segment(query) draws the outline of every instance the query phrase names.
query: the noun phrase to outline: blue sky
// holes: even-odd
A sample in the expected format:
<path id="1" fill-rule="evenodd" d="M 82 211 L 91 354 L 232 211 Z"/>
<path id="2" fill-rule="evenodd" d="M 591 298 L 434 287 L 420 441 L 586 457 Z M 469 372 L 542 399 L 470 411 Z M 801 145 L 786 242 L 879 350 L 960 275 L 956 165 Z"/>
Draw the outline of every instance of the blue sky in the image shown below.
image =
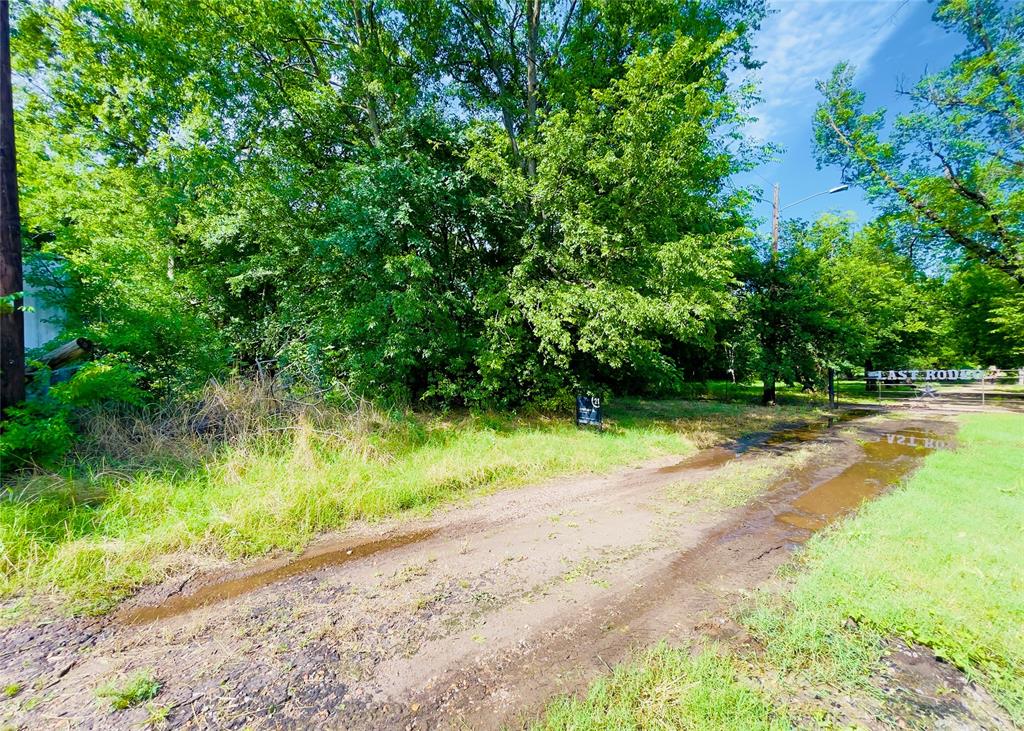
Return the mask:
<path id="1" fill-rule="evenodd" d="M 867 94 L 867 109 L 882 106 L 895 112 L 906 108 L 905 101 L 895 91 L 902 84 L 909 87 L 924 74 L 944 67 L 961 47 L 957 36 L 949 34 L 930 20 L 935 4 L 919 0 L 774 0 L 771 4 L 776 12 L 767 18 L 755 38 L 758 58 L 766 64 L 752 75 L 759 83 L 764 101 L 753 110 L 760 119 L 747 130 L 751 136 L 780 144 L 783 150 L 774 161 L 740 177 L 738 183 L 761 186 L 766 201 L 755 208 L 766 224 L 770 218 L 771 182 L 780 183 L 782 206 L 840 183 L 839 168 L 817 169 L 814 158 L 811 121 L 818 97 L 814 81 L 826 78 L 837 61 L 848 60 L 858 68 L 857 85 Z M 871 219 L 875 213 L 859 191 L 852 187 L 846 192 L 815 198 L 785 211 L 783 217 L 815 218 L 823 212 L 853 211 L 861 223 Z"/>

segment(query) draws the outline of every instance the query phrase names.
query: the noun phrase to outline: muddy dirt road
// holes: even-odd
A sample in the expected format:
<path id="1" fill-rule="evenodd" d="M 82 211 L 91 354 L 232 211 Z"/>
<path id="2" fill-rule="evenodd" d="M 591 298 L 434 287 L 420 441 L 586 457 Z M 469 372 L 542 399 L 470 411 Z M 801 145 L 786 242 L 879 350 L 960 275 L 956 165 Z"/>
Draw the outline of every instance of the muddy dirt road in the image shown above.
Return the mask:
<path id="1" fill-rule="evenodd" d="M 239 575 L 180 579 L 149 590 L 111 617 L 17 626 L 0 634 L 0 676 L 31 689 L 36 703 L 1 701 L 0 709 L 9 721 L 27 728 L 137 728 L 151 712 L 145 708 L 114 712 L 95 698 L 96 687 L 137 669 L 150 669 L 164 685 L 156 702 L 167 709 L 167 722 L 176 727 L 493 728 L 530 719 L 554 694 L 577 690 L 634 650 L 663 639 L 680 640 L 719 632 L 735 600 L 764 582 L 812 532 L 902 479 L 929 451 L 951 445 L 952 423 L 907 413 L 895 418 L 870 418 L 762 435 L 700 453 L 678 465 L 662 460 L 601 477 L 577 477 L 492 495 L 419 519 L 360 528 L 320 541 L 299 559 L 255 564 Z M 816 456 L 791 472 L 766 480 L 762 494 L 744 505 L 732 509 L 678 498 L 738 462 L 767 459 L 813 443 Z"/>

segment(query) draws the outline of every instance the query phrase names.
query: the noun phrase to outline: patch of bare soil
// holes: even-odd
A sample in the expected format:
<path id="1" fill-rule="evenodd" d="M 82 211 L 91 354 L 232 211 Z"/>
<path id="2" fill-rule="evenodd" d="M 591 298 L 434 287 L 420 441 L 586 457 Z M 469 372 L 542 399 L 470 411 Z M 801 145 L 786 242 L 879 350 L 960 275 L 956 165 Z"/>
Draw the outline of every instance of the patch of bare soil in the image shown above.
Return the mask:
<path id="1" fill-rule="evenodd" d="M 969 729 L 1006 729 L 1014 727 L 1012 720 L 985 690 L 967 680 L 957 668 L 937 658 L 929 648 L 917 645 L 910 646 L 895 640 L 890 646 L 885 669 L 879 683 L 884 693 L 884 706 L 876 715 L 899 718 L 904 727 L 920 728 Z"/>
<path id="2" fill-rule="evenodd" d="M 235 575 L 165 583 L 103 620 L 66 620 L 14 627 L 0 633 L 0 679 L 24 689 L 0 703 L 0 715 L 23 728 L 136 728 L 157 712 L 172 726 L 188 728 L 378 728 L 497 727 L 529 720 L 554 694 L 577 691 L 635 649 L 663 640 L 698 638 L 727 615 L 734 602 L 765 581 L 814 530 L 902 478 L 939 441 L 948 440 L 949 425 L 907 418 L 869 423 L 850 429 L 818 429 L 750 439 L 699 454 L 679 466 L 663 459 L 605 477 L 578 477 L 496 494 L 422 520 L 363 527 L 323 540 L 297 560 L 258 563 Z M 820 458 L 766 485 L 760 497 L 739 508 L 724 510 L 706 503 L 684 504 L 670 496 L 680 482 L 709 480 L 725 464 L 804 446 L 810 441 L 828 446 Z M 114 712 L 94 695 L 97 687 L 141 669 L 151 670 L 163 687 L 149 706 Z"/>

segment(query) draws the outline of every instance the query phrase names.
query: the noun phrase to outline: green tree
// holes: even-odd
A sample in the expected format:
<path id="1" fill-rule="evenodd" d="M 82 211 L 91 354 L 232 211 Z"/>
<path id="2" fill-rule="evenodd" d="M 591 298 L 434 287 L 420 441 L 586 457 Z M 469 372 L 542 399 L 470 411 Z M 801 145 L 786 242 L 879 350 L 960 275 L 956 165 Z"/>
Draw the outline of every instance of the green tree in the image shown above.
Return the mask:
<path id="1" fill-rule="evenodd" d="M 763 402 L 775 402 L 775 382 L 799 383 L 809 390 L 823 383 L 829 368 L 857 372 L 868 361 L 905 365 L 927 356 L 946 323 L 940 296 L 928 279 L 916 271 L 909 259 L 895 250 L 877 223 L 855 231 L 852 219 L 826 215 L 809 225 L 801 221 L 789 222 L 784 229 L 780 256 L 759 258 L 751 251 L 748 255 L 743 302 L 751 367 L 764 381 Z"/>
<path id="2" fill-rule="evenodd" d="M 717 323 L 731 314 L 732 263 L 736 241 L 744 235 L 743 196 L 729 193 L 725 181 L 751 160 L 737 129 L 745 99 L 727 90 L 727 70 L 748 61 L 749 35 L 761 17 L 759 3 L 618 2 L 535 2 L 523 9 L 492 2 L 453 3 L 445 20 L 451 31 L 432 40 L 432 54 L 453 70 L 455 94 L 470 108 L 488 113 L 473 127 L 472 169 L 494 182 L 521 220 L 519 237 L 507 243 L 508 268 L 478 300 L 486 316 L 483 347 L 478 359 L 485 394 L 543 400 L 565 389 L 608 385 L 657 390 L 675 387 L 681 375 L 668 354 L 680 343 L 711 343 Z"/>
<path id="3" fill-rule="evenodd" d="M 386 142 L 400 153 L 416 107 L 424 101 L 418 66 L 400 46 L 406 19 L 385 3 L 322 4 L 298 2 L 101 2 L 31 3 L 19 13 L 16 41 L 18 67 L 28 83 L 20 90 L 26 101 L 18 122 L 25 136 L 26 219 L 41 254 L 60 270 L 47 283 L 73 315 L 70 325 L 91 335 L 106 348 L 129 353 L 158 380 L 193 382 L 235 363 L 275 359 L 313 328 L 294 326 L 310 315 L 308 269 L 337 219 L 325 213 L 369 161 L 388 156 L 379 150 Z M 296 290 L 307 294 L 299 310 L 288 309 Z M 318 301 L 334 303 L 329 290 Z"/>
<path id="4" fill-rule="evenodd" d="M 893 217 L 900 217 L 910 225 L 917 248 L 956 259 L 981 262 L 1024 284 L 1024 27 L 1024 5 L 996 0 L 944 0 L 935 7 L 934 20 L 945 29 L 963 36 L 967 45 L 946 69 L 924 78 L 907 92 L 913 109 L 888 122 L 890 135 L 882 137 L 887 125 L 885 110 L 864 111 L 864 96 L 853 84 L 853 69 L 845 63 L 837 66 L 830 79 L 818 85 L 823 97 L 815 116 L 815 135 L 819 164 L 841 164 L 848 179 L 863 187 L 870 199 Z"/>
<path id="5" fill-rule="evenodd" d="M 797 243 L 786 248 L 776 257 L 758 258 L 751 249 L 743 270 L 744 278 L 743 303 L 750 368 L 759 375 L 763 383 L 762 403 L 769 405 L 776 403 L 776 383 L 780 380 L 788 384 L 800 383 L 806 388 L 813 388 L 820 380 L 822 371 L 833 357 L 842 332 L 827 294 L 820 285 L 820 257 L 818 251 Z"/>
<path id="6" fill-rule="evenodd" d="M 729 193 L 726 181 L 748 158 L 737 131 L 743 101 L 728 91 L 726 72 L 747 59 L 750 31 L 759 17 L 758 2 L 681 1 L 541 3 L 510 6 L 485 0 L 314 2 L 282 0 L 146 0 L 34 0 L 19 10 L 15 51 L 22 85 L 19 123 L 25 131 L 26 221 L 55 293 L 72 312 L 71 326 L 144 367 L 150 384 L 190 385 L 227 368 L 273 367 L 375 395 L 446 400 L 540 400 L 579 386 L 669 387 L 678 376 L 667 353 L 679 342 L 708 342 L 730 307 L 733 247 L 743 227 L 743 195 Z"/>
<path id="7" fill-rule="evenodd" d="M 578 101 L 575 108 L 546 115 L 533 148 L 539 158 L 535 179 L 518 173 L 509 157 L 500 168 L 502 179 L 519 179 L 520 204 L 538 212 L 519 242 L 521 256 L 491 305 L 484 376 L 500 384 L 509 366 L 520 370 L 527 362 L 536 374 L 552 367 L 570 374 L 578 387 L 617 379 L 641 386 L 666 387 L 679 377 L 663 349 L 674 342 L 711 342 L 716 322 L 731 314 L 732 262 L 736 241 L 745 234 L 737 200 L 725 191 L 724 182 L 740 163 L 716 144 L 716 125 L 736 118 L 732 100 L 725 94 L 723 73 L 713 65 L 725 44 L 702 44 L 682 36 L 664 52 L 652 52 L 630 64 L 624 77 Z M 505 350 L 509 330 L 531 333 L 514 356 Z"/>
<path id="8" fill-rule="evenodd" d="M 1011 278 L 992 268 L 974 264 L 957 269 L 942 286 L 941 294 L 947 316 L 945 338 L 954 356 L 980 367 L 994 366 L 1015 367 L 1024 360 L 1024 292 Z"/>

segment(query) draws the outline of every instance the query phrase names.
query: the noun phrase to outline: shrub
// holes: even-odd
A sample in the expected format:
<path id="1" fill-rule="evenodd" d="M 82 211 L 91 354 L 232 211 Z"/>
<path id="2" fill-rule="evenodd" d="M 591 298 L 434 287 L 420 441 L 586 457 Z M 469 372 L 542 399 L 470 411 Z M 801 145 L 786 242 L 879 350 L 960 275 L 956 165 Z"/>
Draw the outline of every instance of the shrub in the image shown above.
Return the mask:
<path id="1" fill-rule="evenodd" d="M 4 472 L 31 464 L 46 465 L 59 460 L 70 448 L 74 435 L 69 422 L 69 409 L 49 397 L 28 401 L 17 407 L 9 408 L 0 438 L 0 460 Z"/>
<path id="2" fill-rule="evenodd" d="M 142 374 L 114 355 L 106 355 L 101 358 L 83 365 L 68 382 L 55 385 L 51 389 L 51 394 L 54 399 L 63 404 L 74 407 L 79 407 L 112 402 L 138 405 L 143 402 L 145 393 L 136 385 Z"/>
<path id="3" fill-rule="evenodd" d="M 66 382 L 50 386 L 50 370 L 44 367 L 36 369 L 29 398 L 19 406 L 10 408 L 0 436 L 0 464 L 5 472 L 31 465 L 47 466 L 55 463 L 67 453 L 74 443 L 75 433 L 72 424 L 74 409 L 100 404 L 121 403 L 136 405 L 143 403 L 144 392 L 136 385 L 140 374 L 116 356 L 109 355 L 84 365 Z"/>

